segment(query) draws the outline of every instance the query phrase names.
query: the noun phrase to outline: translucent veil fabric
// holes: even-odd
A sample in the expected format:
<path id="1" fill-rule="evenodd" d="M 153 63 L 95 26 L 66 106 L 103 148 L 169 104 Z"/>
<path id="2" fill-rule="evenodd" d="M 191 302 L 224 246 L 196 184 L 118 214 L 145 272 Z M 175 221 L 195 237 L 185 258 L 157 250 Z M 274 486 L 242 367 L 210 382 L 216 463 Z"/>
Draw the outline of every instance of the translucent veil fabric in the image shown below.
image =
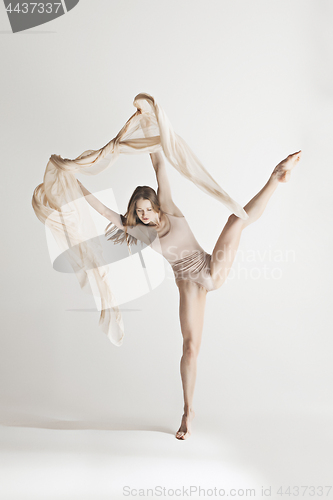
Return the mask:
<path id="1" fill-rule="evenodd" d="M 248 216 L 242 207 L 223 190 L 206 170 L 183 139 L 175 133 L 164 111 L 152 96 L 142 92 L 134 98 L 134 105 L 137 109 L 117 135 L 100 150 L 87 150 L 74 159 L 67 159 L 55 154 L 51 155 L 45 171 L 43 182 L 35 188 L 32 199 L 32 205 L 36 215 L 50 230 L 60 249 L 65 252 L 77 277 L 82 290 L 100 298 L 101 310 L 99 325 L 114 345 L 119 346 L 123 343 L 124 329 L 122 317 L 115 297 L 112 292 L 108 267 L 103 257 L 97 231 L 88 209 L 88 205 L 76 180 L 76 174 L 96 175 L 112 165 L 120 154 L 152 153 L 162 150 L 170 164 L 181 174 L 190 180 L 199 188 L 225 205 L 239 217 L 245 220 Z"/>

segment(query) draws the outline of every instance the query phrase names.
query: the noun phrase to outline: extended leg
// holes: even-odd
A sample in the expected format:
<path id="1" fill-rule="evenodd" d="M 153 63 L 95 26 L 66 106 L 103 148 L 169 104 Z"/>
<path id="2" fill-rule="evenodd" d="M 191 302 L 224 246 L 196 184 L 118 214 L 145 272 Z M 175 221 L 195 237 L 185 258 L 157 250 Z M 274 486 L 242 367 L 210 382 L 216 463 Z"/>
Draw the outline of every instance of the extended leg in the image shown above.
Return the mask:
<path id="1" fill-rule="evenodd" d="M 183 353 L 180 364 L 180 368 L 183 388 L 184 402 L 184 413 L 182 419 L 181 425 L 175 436 L 179 439 L 185 439 L 190 435 L 191 431 L 190 427 L 191 421 L 194 416 L 194 412 L 192 407 L 197 367 L 197 359 L 200 347 L 203 325 L 207 291 L 192 282 L 186 281 L 179 281 L 177 284 L 179 288 L 180 298 L 179 308 L 181 329 L 183 337 Z"/>
<path id="2" fill-rule="evenodd" d="M 217 287 L 223 284 L 229 273 L 238 248 L 241 235 L 243 229 L 258 219 L 263 213 L 270 198 L 276 189 L 280 182 L 287 182 L 290 177 L 290 172 L 300 159 L 301 151 L 289 156 L 275 167 L 269 179 L 263 188 L 243 207 L 249 216 L 247 220 L 243 220 L 232 214 L 229 218 L 218 239 L 213 251 L 211 261 L 211 273 L 215 282 Z"/>

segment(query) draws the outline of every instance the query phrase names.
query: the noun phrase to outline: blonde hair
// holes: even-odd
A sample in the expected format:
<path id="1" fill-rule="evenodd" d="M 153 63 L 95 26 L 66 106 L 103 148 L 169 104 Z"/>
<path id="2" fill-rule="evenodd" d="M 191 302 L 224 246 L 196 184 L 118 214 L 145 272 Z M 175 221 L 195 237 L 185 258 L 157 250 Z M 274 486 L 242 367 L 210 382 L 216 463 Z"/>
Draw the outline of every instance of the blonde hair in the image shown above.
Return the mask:
<path id="1" fill-rule="evenodd" d="M 130 252 L 130 245 L 137 244 L 137 240 L 138 239 L 127 233 L 127 226 L 145 225 L 139 218 L 136 213 L 136 204 L 139 199 L 145 199 L 150 201 L 153 209 L 156 213 L 161 211 L 159 200 L 154 189 L 148 186 L 138 186 L 134 191 L 129 201 L 125 215 L 120 214 L 120 217 L 125 230 L 119 229 L 116 225 L 111 222 L 105 229 L 105 235 L 108 240 L 112 240 L 116 244 L 123 243 L 126 241 Z"/>

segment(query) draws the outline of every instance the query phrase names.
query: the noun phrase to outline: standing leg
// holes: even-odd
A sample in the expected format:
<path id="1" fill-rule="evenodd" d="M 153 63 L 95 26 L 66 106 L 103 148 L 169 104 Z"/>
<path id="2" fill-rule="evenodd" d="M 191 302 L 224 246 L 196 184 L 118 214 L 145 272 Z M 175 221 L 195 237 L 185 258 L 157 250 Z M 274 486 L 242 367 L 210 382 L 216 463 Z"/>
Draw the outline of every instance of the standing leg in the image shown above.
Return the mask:
<path id="1" fill-rule="evenodd" d="M 301 151 L 290 155 L 276 166 L 264 187 L 243 207 L 249 216 L 247 220 L 243 220 L 232 214 L 229 218 L 218 239 L 213 251 L 211 259 L 211 273 L 217 288 L 223 284 L 229 273 L 237 251 L 242 231 L 246 227 L 258 219 L 263 213 L 270 198 L 276 189 L 280 182 L 287 182 L 290 177 L 290 172 L 300 159 Z"/>
<path id="2" fill-rule="evenodd" d="M 190 423 L 195 414 L 192 407 L 197 367 L 197 359 L 200 347 L 202 334 L 207 291 L 202 287 L 197 286 L 195 283 L 185 280 L 177 282 L 180 295 L 180 302 L 179 307 L 181 331 L 183 338 L 183 353 L 180 364 L 181 377 L 183 386 L 184 404 L 184 411 L 180 428 L 176 434 L 176 439 L 187 439 L 191 432 Z"/>

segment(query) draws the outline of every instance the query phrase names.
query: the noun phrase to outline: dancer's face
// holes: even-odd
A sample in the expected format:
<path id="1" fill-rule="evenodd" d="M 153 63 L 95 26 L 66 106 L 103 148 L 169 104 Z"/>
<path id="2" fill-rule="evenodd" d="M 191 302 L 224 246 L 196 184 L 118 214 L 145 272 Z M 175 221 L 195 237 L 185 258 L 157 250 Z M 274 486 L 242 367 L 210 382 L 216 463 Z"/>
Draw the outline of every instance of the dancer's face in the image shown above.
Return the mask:
<path id="1" fill-rule="evenodd" d="M 146 199 L 140 198 L 136 203 L 136 213 L 139 218 L 144 224 L 155 223 L 158 219 L 158 213 L 154 211 L 150 201 Z"/>

